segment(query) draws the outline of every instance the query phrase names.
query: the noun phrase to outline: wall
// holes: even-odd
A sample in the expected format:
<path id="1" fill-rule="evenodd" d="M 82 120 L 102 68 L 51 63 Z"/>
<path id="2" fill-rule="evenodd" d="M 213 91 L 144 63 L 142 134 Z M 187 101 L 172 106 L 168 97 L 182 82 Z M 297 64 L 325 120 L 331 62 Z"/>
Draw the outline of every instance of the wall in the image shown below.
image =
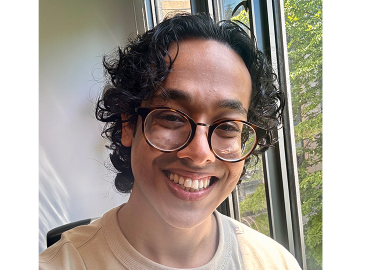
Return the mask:
<path id="1" fill-rule="evenodd" d="M 118 193 L 111 187 L 114 175 L 103 166 L 108 157 L 108 152 L 105 148 L 106 141 L 100 136 L 101 124 L 94 118 L 94 105 L 103 87 L 102 55 L 110 52 L 116 47 L 125 43 L 130 34 L 134 36 L 137 32 L 143 32 L 144 26 L 141 0 L 67 0 L 61 1 L 39 0 L 39 7 L 39 160 L 40 164 L 39 201 L 39 252 L 46 248 L 46 233 L 51 229 L 66 223 L 92 217 L 98 217 L 108 210 L 126 201 L 128 197 Z"/>

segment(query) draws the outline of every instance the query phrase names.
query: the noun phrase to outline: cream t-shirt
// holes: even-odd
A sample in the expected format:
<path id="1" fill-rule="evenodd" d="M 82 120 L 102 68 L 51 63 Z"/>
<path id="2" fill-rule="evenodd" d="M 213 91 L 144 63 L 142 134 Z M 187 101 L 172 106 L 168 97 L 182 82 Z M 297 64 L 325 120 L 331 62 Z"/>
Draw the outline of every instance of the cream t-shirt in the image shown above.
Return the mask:
<path id="1" fill-rule="evenodd" d="M 50 247 L 39 255 L 39 270 L 91 270 L 98 269 L 109 270 L 128 269 L 173 270 L 178 268 L 167 267 L 150 260 L 142 255 L 132 247 L 120 230 L 117 217 L 118 211 L 122 205 L 109 211 L 101 218 L 88 225 L 77 227 L 62 234 L 61 240 Z M 219 244 L 213 259 L 205 265 L 197 268 L 190 268 L 194 270 L 222 270 L 241 269 L 260 270 L 265 269 L 270 270 L 301 269 L 296 260 L 285 248 L 270 238 L 248 227 L 241 223 L 215 211 L 214 214 L 217 221 L 219 232 Z"/>

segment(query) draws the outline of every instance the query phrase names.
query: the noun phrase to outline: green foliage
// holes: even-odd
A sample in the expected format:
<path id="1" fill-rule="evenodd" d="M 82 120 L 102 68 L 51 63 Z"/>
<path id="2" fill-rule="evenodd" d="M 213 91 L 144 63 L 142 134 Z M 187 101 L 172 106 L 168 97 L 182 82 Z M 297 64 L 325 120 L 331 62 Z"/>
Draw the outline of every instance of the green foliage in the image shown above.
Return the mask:
<path id="1" fill-rule="evenodd" d="M 241 221 L 245 224 L 254 229 L 268 236 L 270 235 L 269 224 L 266 201 L 265 191 L 265 187 L 264 183 L 260 183 L 256 188 L 252 194 L 248 194 L 239 204 L 239 208 L 241 216 Z M 262 182 L 263 176 L 262 160 L 259 158 L 257 163 L 257 160 L 252 160 L 251 163 L 254 166 L 247 166 L 247 175 L 249 175 L 246 180 L 242 180 L 245 182 L 253 182 L 257 181 Z"/>
<path id="2" fill-rule="evenodd" d="M 307 264 L 309 270 L 318 269 L 322 269 L 322 173 L 321 169 L 322 157 L 322 0 L 285 0 L 285 23 L 287 35 L 291 90 L 293 111 L 295 125 L 296 144 L 302 147 L 297 147 L 299 179 L 300 185 L 302 214 L 307 221 L 304 227 Z"/>
<path id="3" fill-rule="evenodd" d="M 236 20 L 241 22 L 248 26 L 249 26 L 249 15 L 248 15 L 249 13 L 245 11 L 244 7 L 243 10 L 237 15 L 233 17 L 232 18 L 233 21 L 237 21 Z"/>
<path id="4" fill-rule="evenodd" d="M 255 221 L 250 227 L 266 235 L 266 236 L 270 236 L 269 223 L 268 219 L 268 215 L 267 212 L 265 213 L 261 213 L 260 215 L 256 216 Z"/>
<path id="5" fill-rule="evenodd" d="M 316 136 L 321 133 L 322 133 L 322 113 L 320 113 L 317 117 L 313 118 L 309 118 L 306 120 L 301 122 L 297 125 L 295 127 L 295 131 L 296 141 L 308 140 L 312 141 L 315 140 Z"/>
<path id="6" fill-rule="evenodd" d="M 262 182 L 256 189 L 253 194 L 247 195 L 244 200 L 239 203 L 240 214 L 248 211 L 252 212 L 256 214 L 260 211 L 264 210 L 266 207 L 266 201 L 264 184 Z"/>
<path id="7" fill-rule="evenodd" d="M 300 168 L 300 174 L 303 178 L 300 182 L 302 213 L 304 217 L 308 218 L 308 222 L 306 223 L 304 228 L 305 234 L 305 239 L 307 263 L 310 269 L 322 269 L 322 211 L 322 170 L 313 173 L 309 173 L 304 168 Z"/>
<path id="8" fill-rule="evenodd" d="M 255 189 L 254 193 L 247 195 L 244 200 L 239 203 L 239 207 L 242 218 L 243 223 L 256 230 L 268 236 L 270 235 L 268 216 L 266 209 L 266 204 L 265 187 L 263 182 Z"/>

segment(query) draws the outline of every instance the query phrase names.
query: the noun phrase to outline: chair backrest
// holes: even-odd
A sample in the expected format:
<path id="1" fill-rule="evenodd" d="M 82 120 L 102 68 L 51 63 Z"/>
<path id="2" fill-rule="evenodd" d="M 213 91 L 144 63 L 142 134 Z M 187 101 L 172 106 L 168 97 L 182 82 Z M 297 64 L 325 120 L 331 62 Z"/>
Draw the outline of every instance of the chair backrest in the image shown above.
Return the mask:
<path id="1" fill-rule="evenodd" d="M 61 239 L 61 235 L 62 233 L 78 226 L 85 225 L 87 225 L 99 218 L 88 218 L 90 219 L 86 219 L 70 223 L 57 227 L 53 229 L 48 232 L 46 237 L 47 243 L 47 247 L 51 246 L 52 245 Z"/>

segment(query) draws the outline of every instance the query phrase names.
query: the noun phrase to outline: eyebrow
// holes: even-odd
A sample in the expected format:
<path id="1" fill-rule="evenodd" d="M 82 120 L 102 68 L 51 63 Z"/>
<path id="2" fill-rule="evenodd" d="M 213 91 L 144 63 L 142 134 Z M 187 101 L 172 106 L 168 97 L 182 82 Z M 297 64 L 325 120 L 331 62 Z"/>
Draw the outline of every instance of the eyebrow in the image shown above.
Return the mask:
<path id="1" fill-rule="evenodd" d="M 242 115 L 247 117 L 247 111 L 244 107 L 241 101 L 232 99 L 225 99 L 218 102 L 217 105 L 218 108 L 223 108 L 228 109 L 235 110 Z M 189 93 L 182 90 L 176 89 L 166 89 L 166 93 L 168 94 L 168 98 L 171 100 L 184 102 L 189 103 L 191 103 L 194 99 Z"/>
<path id="2" fill-rule="evenodd" d="M 239 113 L 247 117 L 247 111 L 244 107 L 242 103 L 238 100 L 228 99 L 224 100 L 223 100 L 218 103 L 218 108 L 223 108 L 235 110 Z"/>
<path id="3" fill-rule="evenodd" d="M 166 89 L 166 93 L 167 93 L 170 100 L 178 101 L 182 101 L 185 102 L 190 103 L 193 101 L 193 97 L 188 93 L 182 90 L 174 89 Z"/>

